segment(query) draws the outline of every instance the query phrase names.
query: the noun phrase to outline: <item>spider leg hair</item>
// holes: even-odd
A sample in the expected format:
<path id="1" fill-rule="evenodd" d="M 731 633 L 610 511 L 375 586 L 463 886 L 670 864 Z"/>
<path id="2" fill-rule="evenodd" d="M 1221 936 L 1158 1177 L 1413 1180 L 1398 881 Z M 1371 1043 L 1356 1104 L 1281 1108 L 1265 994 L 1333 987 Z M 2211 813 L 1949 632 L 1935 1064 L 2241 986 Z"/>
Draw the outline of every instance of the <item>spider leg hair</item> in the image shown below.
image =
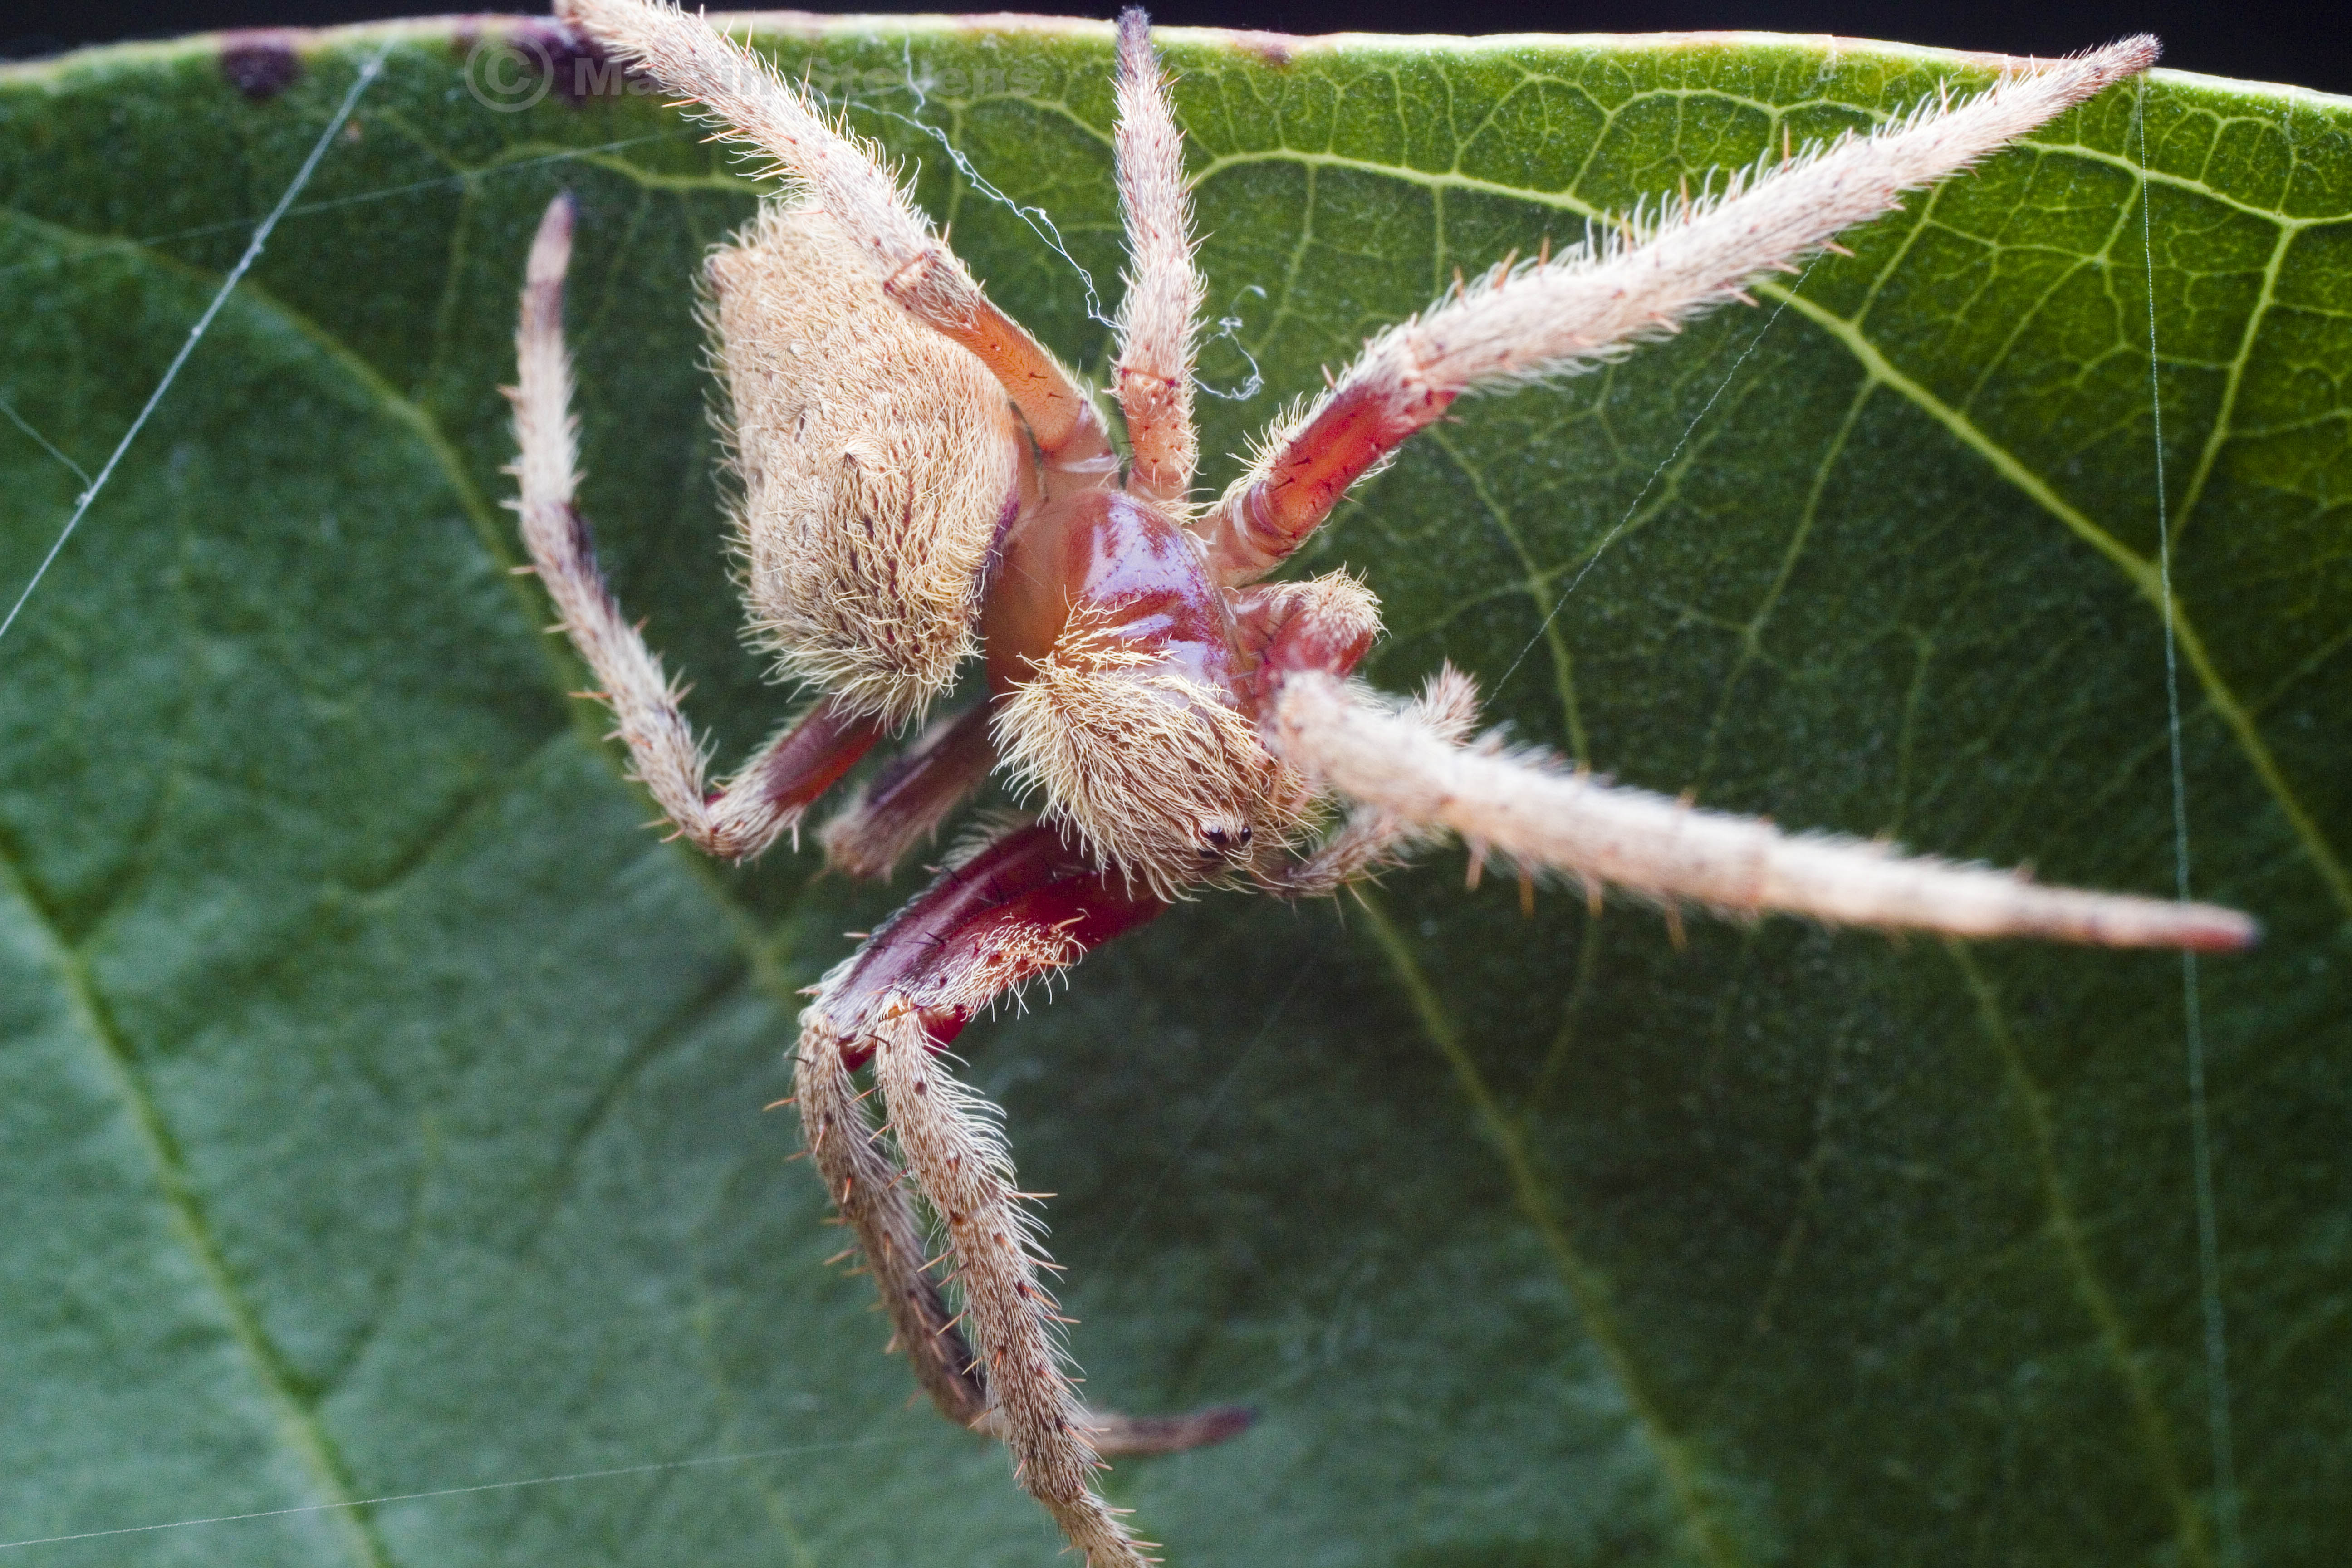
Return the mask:
<path id="1" fill-rule="evenodd" d="M 1835 924 L 1929 931 L 1966 937 L 2030 937 L 2108 946 L 2234 950 L 2252 944 L 2257 928 L 2243 913 L 2213 906 L 2039 886 L 2014 873 L 1901 855 L 1891 846 L 1822 836 L 1786 836 L 1768 822 L 1696 809 L 1685 803 L 1567 772 L 1548 755 L 1504 752 L 1495 736 L 1471 748 L 1454 745 L 1377 701 L 1368 690 L 1309 671 L 1285 682 L 1272 730 L 1274 742 L 1290 761 L 1348 797 L 1410 822 L 1450 829 L 1481 853 L 1504 855 L 1525 868 L 1569 872 L 1591 885 L 1612 884 L 1670 908 L 1685 900 L 1736 917 L 1785 911 Z"/>
<path id="2" fill-rule="evenodd" d="M 1035 1214 L 1021 1202 L 997 1109 L 944 1070 L 911 1004 L 881 1020 L 876 1037 L 875 1066 L 896 1140 L 948 1231 L 955 1272 L 996 1402 L 988 1422 L 1011 1449 L 1020 1483 L 1052 1514 L 1091 1568 L 1139 1568 L 1146 1561 L 1130 1533 L 1093 1489 L 1093 1472 L 1100 1467 L 1091 1426 L 1066 1372 L 1054 1299 L 1037 1277 L 1042 1252 Z"/>
<path id="3" fill-rule="evenodd" d="M 981 286 L 936 234 L 903 184 L 881 163 L 878 146 L 846 131 L 765 60 L 694 16 L 661 0 L 558 0 L 557 16 L 597 38 L 619 58 L 635 63 L 666 89 L 700 104 L 723 135 L 748 143 L 775 162 L 772 172 L 789 180 L 852 237 L 887 294 L 915 319 L 974 353 L 1001 382 L 1048 459 L 1095 460 L 1109 451 L 1100 418 L 1081 385 L 1041 344 L 987 298 Z"/>
<path id="4" fill-rule="evenodd" d="M 950 1073 L 941 1052 L 971 1018 L 1034 980 L 1049 979 L 1094 947 L 1158 914 L 1165 903 L 1091 865 L 1052 829 L 1026 823 L 953 854 L 939 878 L 824 979 L 802 1024 L 803 1115 L 831 1117 L 808 1128 L 828 1183 L 843 1181 L 831 1166 L 865 1134 L 845 1087 L 850 1069 L 870 1057 L 893 1139 L 919 1193 L 945 1231 L 962 1329 L 978 1355 L 951 1381 L 918 1357 L 918 1372 L 942 1411 L 1006 1442 L 1021 1484 L 1048 1510 L 1094 1568 L 1141 1568 L 1140 1546 L 1092 1488 L 1102 1453 L 1164 1451 L 1226 1438 L 1248 1425 L 1249 1412 L 1227 1407 L 1160 1420 L 1087 1412 L 1072 1385 L 1055 1299 L 1040 1279 L 1042 1226 L 1016 1184 L 998 1109 Z M 847 1207 L 904 1343 L 939 1315 L 919 1275 L 921 1252 L 904 1240 L 898 1217 L 877 1197 L 872 1220 Z M 980 1413 L 968 1417 L 967 1381 L 986 1391 Z M 889 1168 L 877 1157 L 850 1202 Z M 933 1330 L 930 1342 L 951 1349 L 954 1342 Z"/>
<path id="5" fill-rule="evenodd" d="M 1379 334 L 1322 396 L 1268 432 L 1253 464 L 1201 521 L 1214 571 L 1227 585 L 1255 581 L 1297 550 L 1348 490 L 1465 393 L 1542 383 L 1606 363 L 1693 316 L 1738 298 L 1750 284 L 1819 252 L 1843 231 L 1895 207 L 1901 194 L 1955 174 L 2157 59 L 2158 41 L 2146 36 L 2014 76 L 1948 109 L 1932 99 L 1885 128 L 1738 173 L 1715 195 L 1665 200 L 1544 261 L 1501 266 L 1420 314 Z"/>
<path id="6" fill-rule="evenodd" d="M 1183 174 L 1183 140 L 1174 121 L 1165 72 L 1150 41 L 1149 18 L 1141 8 L 1130 6 L 1118 16 L 1116 154 L 1119 194 L 1131 268 L 1119 314 L 1116 386 L 1134 456 L 1128 489 L 1170 508 L 1182 506 L 1198 460 L 1198 439 L 1193 419 L 1192 368 L 1204 284 L 1194 264 L 1192 210 Z"/>
<path id="7" fill-rule="evenodd" d="M 822 1013 L 809 1011 L 795 1056 L 795 1090 L 805 1142 L 837 1210 L 852 1228 L 893 1329 L 893 1344 L 908 1353 L 919 1384 L 943 1415 L 960 1425 L 972 1426 L 987 1415 L 988 1388 L 964 1337 L 955 1325 L 939 1285 L 927 1270 L 924 1233 L 896 1163 L 875 1130 L 844 1058 L 842 1043 Z"/>
<path id="8" fill-rule="evenodd" d="M 883 733 L 880 724 L 827 699 L 770 740 L 714 797 L 706 789 L 707 750 L 681 711 L 678 689 L 614 597 L 597 563 L 590 530 L 575 505 L 578 468 L 577 424 L 570 410 L 573 377 L 561 322 L 574 216 L 570 196 L 559 195 L 546 210 L 530 251 L 517 332 L 518 384 L 509 394 L 514 413 L 520 531 L 537 574 L 559 614 L 562 626 L 600 684 L 599 697 L 609 704 L 638 778 L 680 831 L 706 851 L 732 860 L 757 855 L 796 825 L 804 807 L 845 773 Z"/>
<path id="9" fill-rule="evenodd" d="M 1366 802 L 1354 805 L 1347 818 L 1305 858 L 1284 870 L 1274 882 L 1275 890 L 1292 897 L 1323 896 L 1404 863 L 1417 851 L 1433 847 L 1446 835 L 1442 826 L 1406 817 L 1383 805 Z M 1472 679 L 1448 663 L 1428 679 L 1422 694 L 1395 715 L 1396 721 L 1448 745 L 1458 745 L 1469 738 L 1477 720 L 1477 694 Z"/>

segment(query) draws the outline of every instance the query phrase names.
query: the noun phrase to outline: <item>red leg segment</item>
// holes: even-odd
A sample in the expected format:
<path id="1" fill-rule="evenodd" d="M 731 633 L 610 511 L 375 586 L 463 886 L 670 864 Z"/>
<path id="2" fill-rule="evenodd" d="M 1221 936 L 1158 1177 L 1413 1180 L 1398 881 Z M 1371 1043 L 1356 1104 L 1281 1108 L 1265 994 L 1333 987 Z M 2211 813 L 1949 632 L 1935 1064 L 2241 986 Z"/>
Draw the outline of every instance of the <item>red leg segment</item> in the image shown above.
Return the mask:
<path id="1" fill-rule="evenodd" d="M 1050 828 L 1033 825 L 1005 835 L 942 876 L 878 930 L 845 969 L 829 977 L 814 1006 L 841 1039 L 851 1067 L 861 1065 L 872 1054 L 872 1031 L 895 999 L 916 1008 L 932 1046 L 943 1047 L 996 997 L 1077 960 L 1087 951 L 1152 919 L 1168 906 L 1114 874 L 1095 869 Z"/>
<path id="2" fill-rule="evenodd" d="M 1381 634 L 1377 602 L 1370 591 L 1344 572 L 1312 579 L 1231 591 L 1237 649 L 1255 665 L 1238 686 L 1253 714 L 1264 721 L 1273 714 L 1282 683 L 1298 671 L 1316 670 L 1344 678 L 1350 675 Z"/>
<path id="3" fill-rule="evenodd" d="M 782 830 L 796 824 L 802 812 L 839 781 L 886 733 L 878 721 L 847 711 L 839 699 L 828 697 L 765 744 L 727 784 L 706 799 L 709 826 L 679 825 L 699 844 L 714 852 L 739 858 L 766 846 Z"/>
<path id="4" fill-rule="evenodd" d="M 1251 583 L 1273 571 L 1315 531 L 1351 486 L 1415 433 L 1444 416 L 1461 389 L 1409 382 L 1403 385 L 1363 382 L 1345 386 L 1318 405 L 1303 424 L 1274 438 L 1272 458 L 1234 487 L 1196 526 L 1207 544 L 1212 572 L 1227 586 Z"/>
<path id="5" fill-rule="evenodd" d="M 943 1412 L 1006 1442 L 1022 1484 L 1048 1509 L 1091 1565 L 1145 1568 L 1139 1544 L 1091 1484 L 1104 1452 L 1162 1451 L 1216 1441 L 1248 1425 L 1248 1412 L 1226 1408 L 1164 1421 L 1137 1422 L 1087 1411 L 1064 1368 L 1053 1295 L 1043 1282 L 1034 1215 L 1019 1191 L 993 1110 L 950 1072 L 940 1052 L 990 1002 L 1157 915 L 1166 904 L 1092 867 L 1052 829 L 1034 825 L 1013 831 L 945 873 L 825 981 L 803 1019 L 799 1076 L 803 1115 L 812 1150 L 860 1245 L 919 1376 Z M 908 1234 L 913 1213 L 847 1086 L 849 1072 L 870 1059 L 887 1113 L 889 1136 L 946 1236 L 964 1311 L 952 1321 Z"/>
<path id="6" fill-rule="evenodd" d="M 953 808 L 980 786 L 997 760 L 989 735 L 989 711 L 984 701 L 933 723 L 915 744 L 886 765 L 819 834 L 829 865 L 852 876 L 886 879 L 907 852 L 937 828 Z"/>

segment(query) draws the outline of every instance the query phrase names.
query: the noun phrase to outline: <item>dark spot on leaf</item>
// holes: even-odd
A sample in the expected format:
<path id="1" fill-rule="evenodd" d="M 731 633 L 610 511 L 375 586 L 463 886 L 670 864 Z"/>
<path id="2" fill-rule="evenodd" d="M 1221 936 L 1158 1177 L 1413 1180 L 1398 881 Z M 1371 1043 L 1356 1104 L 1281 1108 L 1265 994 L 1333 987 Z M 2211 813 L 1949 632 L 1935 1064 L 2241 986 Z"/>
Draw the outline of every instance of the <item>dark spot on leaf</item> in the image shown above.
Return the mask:
<path id="1" fill-rule="evenodd" d="M 648 89 L 646 80 L 635 68 L 614 61 L 594 38 L 551 21 L 533 21 L 516 31 L 511 41 L 534 68 L 548 74 L 553 94 L 576 106 L 592 98 L 617 97 L 635 83 L 640 95 Z"/>
<path id="2" fill-rule="evenodd" d="M 289 37 L 278 33 L 231 34 L 222 43 L 219 64 L 224 79 L 251 102 L 266 102 L 277 97 L 300 78 L 304 68 Z"/>

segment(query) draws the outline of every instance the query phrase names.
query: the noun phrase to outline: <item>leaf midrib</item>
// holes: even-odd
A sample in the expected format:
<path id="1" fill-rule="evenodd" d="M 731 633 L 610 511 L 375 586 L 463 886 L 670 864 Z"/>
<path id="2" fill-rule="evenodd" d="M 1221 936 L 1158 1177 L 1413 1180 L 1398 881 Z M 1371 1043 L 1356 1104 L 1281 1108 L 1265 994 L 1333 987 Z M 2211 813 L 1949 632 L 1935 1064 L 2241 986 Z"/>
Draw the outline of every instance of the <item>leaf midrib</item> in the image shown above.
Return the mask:
<path id="1" fill-rule="evenodd" d="M 1716 1568 L 1743 1568 L 1747 1557 L 1710 1503 L 1701 1467 L 1685 1436 L 1674 1429 L 1641 1373 L 1609 1300 L 1609 1284 L 1579 1253 L 1538 1173 L 1522 1128 L 1505 1111 L 1379 895 L 1364 891 L 1358 896 L 1378 946 L 1427 1037 L 1446 1061 L 1505 1168 L 1517 1209 L 1547 1249 L 1584 1326 L 1646 1438 L 1683 1521 Z"/>

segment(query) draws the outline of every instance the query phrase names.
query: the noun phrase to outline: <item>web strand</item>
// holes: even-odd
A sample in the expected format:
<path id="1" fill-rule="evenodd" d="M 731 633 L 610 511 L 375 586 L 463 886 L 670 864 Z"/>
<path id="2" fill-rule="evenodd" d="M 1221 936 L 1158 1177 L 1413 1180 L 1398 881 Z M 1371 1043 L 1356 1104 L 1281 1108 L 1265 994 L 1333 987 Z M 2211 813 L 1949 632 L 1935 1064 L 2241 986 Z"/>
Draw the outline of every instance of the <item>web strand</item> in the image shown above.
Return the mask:
<path id="1" fill-rule="evenodd" d="M 920 118 L 930 102 L 911 59 L 911 40 L 902 41 L 902 59 L 907 90 L 913 99 L 912 112 L 905 113 L 871 103 L 856 103 L 854 107 L 896 121 L 927 135 L 942 148 L 947 158 L 974 193 L 1008 209 L 1028 227 L 1035 237 L 1073 269 L 1084 289 L 1087 318 L 1108 330 L 1117 331 L 1117 323 L 1106 315 L 1092 273 L 1071 253 L 1050 213 L 1041 205 L 1024 205 L 1003 192 L 980 172 L 967 153 L 954 144 L 946 131 Z M 846 100 L 836 107 L 853 107 Z"/>
<path id="2" fill-rule="evenodd" d="M 1656 482 L 1675 462 L 1694 434 L 1788 307 L 1784 299 L 1744 347 L 1697 413 L 1694 416 L 1668 453 L 1662 458 L 1625 510 L 1572 579 L 1489 693 L 1490 701 L 1499 694 L 1560 615 L 1569 599 L 1595 567 L 1612 542 L 1628 528 Z M 1810 262 L 1789 290 L 1792 294 L 1801 290 L 1814 264 Z"/>
<path id="3" fill-rule="evenodd" d="M 291 205 L 281 216 L 285 218 L 299 218 L 425 192 L 464 189 L 473 184 L 556 163 L 570 163 L 651 142 L 689 140 L 693 131 L 650 133 L 556 152 Z M 246 227 L 248 220 L 236 218 L 145 236 L 89 244 L 63 258 L 47 258 L 0 267 L 0 279 L 38 268 L 53 268 L 110 255 L 127 254 Z"/>
<path id="4" fill-rule="evenodd" d="M 247 247 L 192 329 L 156 386 L 94 479 L 81 491 L 67 522 L 0 624 L 0 638 L 4 638 L 195 349 L 222 308 L 263 250 L 272 231 L 307 184 L 334 139 L 383 66 L 391 47 L 388 43 L 367 60 L 278 202 L 256 228 Z"/>
<path id="5" fill-rule="evenodd" d="M 2243 1561 L 2235 1482 L 2224 1308 L 2221 1294 L 2217 1210 L 2208 1105 L 2198 961 L 2194 951 L 2182 951 L 2181 966 L 2200 1270 L 2218 1554 L 2221 1568 L 2237 1568 Z M 2135 100 L 2134 127 L 2138 143 L 2147 310 L 2152 424 L 2177 896 L 2184 903 L 2191 901 L 2191 867 L 2186 795 L 2184 753 L 2161 405 L 2150 187 L 2145 112 L 2147 89 L 2143 77 Z"/>
<path id="6" fill-rule="evenodd" d="M 1099 1266 L 1106 1273 L 1119 1256 L 1134 1230 L 1169 1181 L 1192 1154 L 1192 1150 L 1220 1111 L 1230 1092 L 1322 959 L 1322 943 L 1318 941 L 1301 961 L 1289 984 L 1273 1005 L 1256 1032 L 1241 1050 L 1172 1153 L 1133 1207 L 1124 1225 L 1102 1254 Z"/>
<path id="7" fill-rule="evenodd" d="M 564 1473 L 555 1475 L 333 1501 L 44 1537 L 0 1542 L 0 1552 L 111 1537 L 374 1507 L 402 1502 L 438 1499 L 742 1463 L 821 1452 L 898 1445 L 899 1439 L 864 1439 L 774 1447 L 746 1452 Z"/>
<path id="8" fill-rule="evenodd" d="M 1083 289 L 1087 320 L 1116 334 L 1118 323 L 1108 315 L 1091 271 L 1073 254 L 1050 213 L 1042 205 L 1024 205 L 990 181 L 943 129 L 921 118 L 930 100 L 911 58 L 911 44 L 901 45 L 906 89 L 914 100 L 911 112 L 903 112 L 877 104 L 819 93 L 803 82 L 813 97 L 839 111 L 854 108 L 907 125 L 935 141 L 974 194 L 1012 212 L 1044 245 L 1071 268 Z M 1256 358 L 1237 336 L 1244 322 L 1237 313 L 1218 318 L 1217 331 L 1202 341 L 1202 349 L 1219 342 L 1231 342 L 1249 365 L 1249 375 L 1239 386 L 1230 389 L 1214 386 L 1195 374 L 1192 382 L 1201 392 L 1225 401 L 1244 402 L 1257 396 L 1265 384 Z M 1236 306 L 1243 293 L 1265 297 L 1263 287 L 1249 284 L 1234 296 Z"/>
<path id="9" fill-rule="evenodd" d="M 74 459 L 59 448 L 21 416 L 10 403 L 0 398 L 0 414 L 49 455 L 77 476 L 85 487 L 90 486 L 91 477 Z"/>

